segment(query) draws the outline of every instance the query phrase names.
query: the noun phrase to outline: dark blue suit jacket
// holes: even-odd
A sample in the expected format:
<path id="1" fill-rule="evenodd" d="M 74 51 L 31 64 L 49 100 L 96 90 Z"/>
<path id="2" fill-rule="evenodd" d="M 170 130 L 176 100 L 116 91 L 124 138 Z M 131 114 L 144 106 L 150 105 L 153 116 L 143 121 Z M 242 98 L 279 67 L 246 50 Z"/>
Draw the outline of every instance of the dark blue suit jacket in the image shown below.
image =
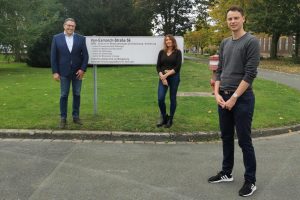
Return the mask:
<path id="1" fill-rule="evenodd" d="M 54 36 L 52 41 L 51 50 L 51 63 L 52 71 L 53 73 L 57 73 L 61 76 L 67 76 L 71 74 L 75 73 L 80 69 L 84 70 L 85 72 L 87 67 L 88 61 L 88 53 L 86 45 L 85 37 L 81 35 L 74 33 L 73 44 L 72 51 L 70 52 L 67 45 L 64 33 L 61 33 Z"/>

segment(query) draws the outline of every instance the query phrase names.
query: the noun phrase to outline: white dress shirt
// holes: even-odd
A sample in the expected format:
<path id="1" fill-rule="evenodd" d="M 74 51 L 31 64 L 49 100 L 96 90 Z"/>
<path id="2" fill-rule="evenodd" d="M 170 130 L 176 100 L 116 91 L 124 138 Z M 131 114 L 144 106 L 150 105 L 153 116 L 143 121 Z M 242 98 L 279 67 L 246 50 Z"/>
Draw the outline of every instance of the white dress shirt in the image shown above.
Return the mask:
<path id="1" fill-rule="evenodd" d="M 64 32 L 66 41 L 69 51 L 71 52 L 72 51 L 73 43 L 74 33 L 70 36 L 69 36 L 65 33 Z"/>

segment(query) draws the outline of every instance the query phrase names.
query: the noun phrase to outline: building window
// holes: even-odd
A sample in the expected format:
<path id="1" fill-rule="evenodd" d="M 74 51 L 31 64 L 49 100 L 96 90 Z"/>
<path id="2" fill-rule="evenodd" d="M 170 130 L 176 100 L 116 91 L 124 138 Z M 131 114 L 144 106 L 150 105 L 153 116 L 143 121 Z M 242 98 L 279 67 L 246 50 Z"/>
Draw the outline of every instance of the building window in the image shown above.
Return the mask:
<path id="1" fill-rule="evenodd" d="M 259 40 L 259 44 L 261 47 L 261 42 L 262 38 L 260 38 Z"/>
<path id="2" fill-rule="evenodd" d="M 269 52 L 271 48 L 271 41 L 272 43 L 271 37 L 269 37 L 268 50 Z"/>
<path id="3" fill-rule="evenodd" d="M 280 51 L 282 48 L 282 38 L 280 38 L 279 41 L 279 47 L 278 47 Z"/>
<path id="4" fill-rule="evenodd" d="M 289 38 L 287 36 L 285 43 L 285 49 L 288 50 L 289 42 Z"/>

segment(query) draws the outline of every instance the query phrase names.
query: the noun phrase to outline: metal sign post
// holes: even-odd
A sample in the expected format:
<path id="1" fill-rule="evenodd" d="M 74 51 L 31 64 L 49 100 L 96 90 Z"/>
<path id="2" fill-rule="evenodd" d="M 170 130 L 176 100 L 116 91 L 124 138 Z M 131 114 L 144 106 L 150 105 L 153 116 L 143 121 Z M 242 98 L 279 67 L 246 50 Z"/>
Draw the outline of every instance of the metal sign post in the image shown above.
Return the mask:
<path id="1" fill-rule="evenodd" d="M 94 115 L 97 115 L 98 114 L 97 109 L 98 111 L 97 106 L 97 65 L 93 65 L 93 69 L 94 85 Z"/>

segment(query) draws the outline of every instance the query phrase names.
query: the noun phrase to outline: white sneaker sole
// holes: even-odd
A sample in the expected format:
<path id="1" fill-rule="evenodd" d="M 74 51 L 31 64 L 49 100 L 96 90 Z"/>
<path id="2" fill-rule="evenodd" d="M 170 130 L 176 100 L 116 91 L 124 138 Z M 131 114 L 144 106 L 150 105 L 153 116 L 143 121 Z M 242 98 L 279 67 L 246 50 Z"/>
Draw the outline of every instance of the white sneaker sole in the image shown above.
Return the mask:
<path id="1" fill-rule="evenodd" d="M 227 182 L 231 182 L 235 179 L 232 178 L 234 177 L 227 179 L 222 179 L 218 181 L 209 181 L 209 183 L 216 183 Z"/>

